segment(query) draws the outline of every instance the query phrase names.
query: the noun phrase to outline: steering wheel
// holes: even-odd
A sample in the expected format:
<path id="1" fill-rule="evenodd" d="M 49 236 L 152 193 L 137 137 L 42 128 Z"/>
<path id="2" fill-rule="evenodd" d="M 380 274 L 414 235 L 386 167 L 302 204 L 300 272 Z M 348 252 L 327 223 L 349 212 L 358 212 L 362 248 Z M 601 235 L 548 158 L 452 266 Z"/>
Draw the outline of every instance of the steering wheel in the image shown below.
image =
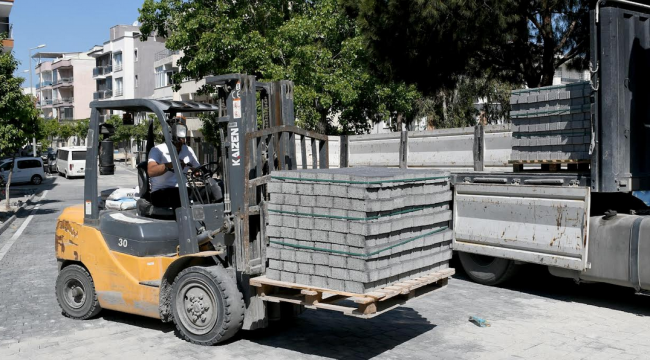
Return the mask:
<path id="1" fill-rule="evenodd" d="M 218 165 L 218 163 L 216 162 L 209 162 L 202 165 L 195 169 L 196 170 L 200 171 L 203 176 L 201 177 L 205 179 L 212 177 L 216 171 L 216 167 L 213 171 L 211 165 Z"/>

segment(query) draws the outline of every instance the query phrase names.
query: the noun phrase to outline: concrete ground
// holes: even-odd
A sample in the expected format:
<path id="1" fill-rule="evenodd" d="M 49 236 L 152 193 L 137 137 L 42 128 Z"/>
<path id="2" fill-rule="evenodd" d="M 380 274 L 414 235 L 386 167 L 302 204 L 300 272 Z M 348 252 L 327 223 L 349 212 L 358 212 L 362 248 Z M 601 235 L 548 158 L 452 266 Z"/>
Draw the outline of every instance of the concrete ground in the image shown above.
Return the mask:
<path id="1" fill-rule="evenodd" d="M 173 325 L 156 320 L 104 310 L 96 319 L 84 321 L 71 320 L 63 316 L 55 298 L 54 287 L 57 271 L 54 255 L 54 234 L 56 219 L 64 207 L 82 203 L 83 180 L 50 177 L 37 188 L 39 204 L 25 210 L 0 239 L 0 359 L 59 359 L 80 358 L 161 359 L 172 358 L 195 359 L 227 358 L 264 359 L 328 358 L 333 359 L 535 359 L 647 359 L 650 349 L 650 298 L 634 295 L 630 289 L 598 284 L 575 285 L 571 280 L 552 278 L 543 268 L 531 266 L 523 269 L 519 280 L 506 287 L 487 287 L 470 282 L 461 272 L 450 281 L 447 287 L 411 301 L 399 308 L 370 320 L 362 320 L 323 310 L 307 311 L 295 320 L 258 331 L 241 333 L 222 346 L 204 347 L 189 344 L 176 336 Z M 136 172 L 119 165 L 115 176 L 101 176 L 100 188 L 136 185 Z M 487 319 L 492 327 L 479 328 L 468 321 L 470 314 Z"/>

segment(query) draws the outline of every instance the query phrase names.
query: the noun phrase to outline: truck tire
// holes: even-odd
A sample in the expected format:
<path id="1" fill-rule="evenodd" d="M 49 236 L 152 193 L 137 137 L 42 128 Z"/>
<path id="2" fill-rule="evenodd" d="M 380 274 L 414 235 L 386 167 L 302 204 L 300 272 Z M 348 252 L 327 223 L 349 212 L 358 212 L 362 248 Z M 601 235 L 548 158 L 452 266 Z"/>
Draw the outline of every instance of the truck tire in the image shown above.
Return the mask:
<path id="1" fill-rule="evenodd" d="M 84 320 L 96 316 L 101 310 L 96 294 L 92 277 L 84 267 L 77 265 L 69 265 L 61 270 L 58 275 L 56 282 L 55 291 L 58 303 L 62 310 L 64 315 L 71 318 Z"/>
<path id="2" fill-rule="evenodd" d="M 238 289 L 236 282 L 221 265 L 207 267 L 195 266 L 187 268 L 179 273 L 172 286 L 172 307 L 173 321 L 181 336 L 187 341 L 200 345 L 213 345 L 225 341 L 235 335 L 241 328 L 243 324 L 245 306 L 242 294 Z"/>
<path id="3" fill-rule="evenodd" d="M 516 274 L 519 267 L 514 261 L 507 259 L 469 253 L 459 252 L 458 254 L 462 267 L 470 278 L 477 283 L 485 285 L 498 285 L 508 281 Z"/>

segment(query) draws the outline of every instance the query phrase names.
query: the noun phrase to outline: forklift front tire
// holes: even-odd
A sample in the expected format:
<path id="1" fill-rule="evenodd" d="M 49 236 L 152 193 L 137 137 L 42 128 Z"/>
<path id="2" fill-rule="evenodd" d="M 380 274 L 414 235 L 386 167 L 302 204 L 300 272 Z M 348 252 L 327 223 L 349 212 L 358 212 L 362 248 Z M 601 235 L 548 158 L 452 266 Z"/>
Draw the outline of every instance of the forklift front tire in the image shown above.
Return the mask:
<path id="1" fill-rule="evenodd" d="M 57 300 L 65 316 L 75 319 L 84 320 L 96 316 L 101 310 L 96 294 L 92 277 L 84 267 L 77 265 L 69 265 L 61 270 L 58 275 L 55 288 Z"/>
<path id="2" fill-rule="evenodd" d="M 224 341 L 235 335 L 242 328 L 244 315 L 244 303 L 242 294 L 238 289 L 235 281 L 221 265 L 207 267 L 195 266 L 187 268 L 179 273 L 172 286 L 172 304 L 173 320 L 181 336 L 187 341 L 201 345 L 213 345 Z"/>

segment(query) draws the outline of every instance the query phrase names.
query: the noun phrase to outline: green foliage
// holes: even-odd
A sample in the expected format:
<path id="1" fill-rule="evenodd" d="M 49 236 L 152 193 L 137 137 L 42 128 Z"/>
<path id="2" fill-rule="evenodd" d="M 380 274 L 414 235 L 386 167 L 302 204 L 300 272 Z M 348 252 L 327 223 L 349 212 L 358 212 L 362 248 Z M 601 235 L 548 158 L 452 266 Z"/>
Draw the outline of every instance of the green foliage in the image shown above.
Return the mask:
<path id="1" fill-rule="evenodd" d="M 74 126 L 72 123 L 60 123 L 59 126 L 58 133 L 58 137 L 62 140 L 67 143 L 69 138 L 75 135 L 75 131 Z"/>
<path id="2" fill-rule="evenodd" d="M 142 39 L 154 32 L 167 38 L 166 47 L 172 50 L 182 50 L 184 54 L 179 61 L 180 72 L 174 75 L 175 87 L 177 91 L 184 78 L 199 79 L 208 74 L 245 73 L 254 75 L 262 81 L 291 80 L 295 83 L 294 99 L 298 126 L 329 133 L 361 133 L 368 130 L 368 120 L 378 121 L 398 116 L 407 118 L 414 113 L 412 100 L 419 97 L 416 89 L 401 82 L 383 81 L 371 73 L 369 64 L 373 61 L 368 55 L 363 38 L 357 27 L 356 20 L 348 16 L 337 0 L 319 0 L 307 2 L 280 0 L 207 1 L 203 0 L 145 0 L 140 12 Z M 216 143 L 218 125 L 208 119 L 202 131 L 209 141 Z M 340 126 L 334 126 L 337 119 Z"/>
<path id="3" fill-rule="evenodd" d="M 456 88 L 460 77 L 499 79 L 508 83 L 525 83 L 530 87 L 551 85 L 555 69 L 565 63 L 584 68 L 587 59 L 589 26 L 588 17 L 589 0 L 559 0 L 537 1 L 504 0 L 482 1 L 449 0 L 344 0 L 349 14 L 358 18 L 360 28 L 369 46 L 377 74 L 392 80 L 403 81 L 417 85 L 419 90 L 430 96 L 435 96 L 441 91 Z"/>
<path id="4" fill-rule="evenodd" d="M 87 136 L 89 128 L 89 119 L 85 119 L 81 120 L 77 120 L 73 126 L 73 131 L 75 136 L 80 139 L 85 139 Z"/>
<path id="5" fill-rule="evenodd" d="M 2 41 L 5 37 L 0 33 L 0 147 L 5 154 L 13 154 L 23 145 L 28 142 L 39 133 L 39 127 L 38 112 L 35 106 L 34 100 L 31 96 L 22 94 L 21 85 L 24 80 L 13 76 L 18 66 L 18 62 L 14 57 L 12 52 L 3 52 Z"/>

